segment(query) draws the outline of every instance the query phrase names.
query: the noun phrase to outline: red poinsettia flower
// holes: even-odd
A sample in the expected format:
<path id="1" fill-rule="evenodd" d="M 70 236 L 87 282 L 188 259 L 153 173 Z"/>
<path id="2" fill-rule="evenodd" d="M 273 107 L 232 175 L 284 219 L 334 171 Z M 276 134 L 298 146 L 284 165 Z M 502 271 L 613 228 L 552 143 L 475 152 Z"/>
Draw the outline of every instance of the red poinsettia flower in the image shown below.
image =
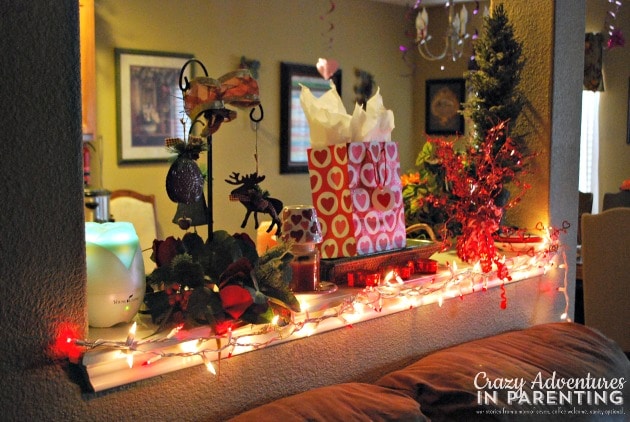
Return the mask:
<path id="1" fill-rule="evenodd" d="M 242 257 L 238 259 L 229 265 L 224 272 L 220 275 L 219 282 L 219 287 L 222 289 L 225 285 L 230 284 L 242 284 L 243 281 L 250 280 L 250 275 L 253 268 L 250 262 L 247 258 Z"/>
<path id="2" fill-rule="evenodd" d="M 153 242 L 153 250 L 151 258 L 156 264 L 159 267 L 170 265 L 174 257 L 179 254 L 184 252 L 183 242 L 179 239 L 170 236 L 163 240 L 159 240 L 155 239 Z"/>
<path id="3" fill-rule="evenodd" d="M 253 300 L 249 291 L 238 285 L 229 285 L 220 289 L 219 294 L 222 302 L 223 308 L 232 318 L 237 319 L 253 304 Z"/>

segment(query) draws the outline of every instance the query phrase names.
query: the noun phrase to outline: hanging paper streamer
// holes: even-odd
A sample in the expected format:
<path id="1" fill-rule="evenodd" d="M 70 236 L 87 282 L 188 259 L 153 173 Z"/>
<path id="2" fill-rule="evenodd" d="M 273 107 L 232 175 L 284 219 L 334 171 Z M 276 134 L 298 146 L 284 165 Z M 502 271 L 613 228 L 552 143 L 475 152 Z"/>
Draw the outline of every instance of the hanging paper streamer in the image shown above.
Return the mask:
<path id="1" fill-rule="evenodd" d="M 326 26 L 325 30 L 321 34 L 325 40 L 327 52 L 333 51 L 332 50 L 334 38 L 332 34 L 334 30 L 335 26 L 331 18 L 331 16 L 336 9 L 336 5 L 334 1 L 330 0 L 328 10 L 320 16 L 320 20 L 324 21 Z M 320 58 L 316 64 L 316 68 L 322 77 L 327 80 L 331 78 L 339 68 L 339 64 L 335 59 L 328 57 L 330 58 Z"/>
<path id="2" fill-rule="evenodd" d="M 408 75 L 402 75 L 405 76 L 411 76 L 414 72 L 416 67 L 414 62 L 410 60 L 408 56 L 409 48 L 405 45 L 400 45 L 399 50 L 402 54 L 402 58 L 406 65 L 411 69 L 411 73 Z M 416 0 L 414 6 L 408 7 L 405 16 L 405 22 L 414 22 L 416 14 L 422 0 Z M 404 34 L 407 39 L 410 46 L 415 44 L 414 42 L 416 37 L 415 30 L 414 32 L 415 26 L 414 29 L 407 28 L 404 33 Z"/>
<path id="3" fill-rule="evenodd" d="M 608 0 L 610 7 L 606 15 L 604 25 L 608 35 L 607 47 L 609 50 L 618 47 L 623 47 L 625 44 L 625 39 L 623 33 L 620 29 L 615 26 L 614 22 L 619 12 L 619 10 L 622 5 L 622 0 Z"/>
<path id="4" fill-rule="evenodd" d="M 336 9 L 336 5 L 334 1 L 330 0 L 328 9 L 325 13 L 320 16 L 320 20 L 324 21 L 325 25 L 325 30 L 321 34 L 325 41 L 328 51 L 331 51 L 332 49 L 334 38 L 332 34 L 335 28 L 334 22 L 332 21 L 331 16 Z"/>

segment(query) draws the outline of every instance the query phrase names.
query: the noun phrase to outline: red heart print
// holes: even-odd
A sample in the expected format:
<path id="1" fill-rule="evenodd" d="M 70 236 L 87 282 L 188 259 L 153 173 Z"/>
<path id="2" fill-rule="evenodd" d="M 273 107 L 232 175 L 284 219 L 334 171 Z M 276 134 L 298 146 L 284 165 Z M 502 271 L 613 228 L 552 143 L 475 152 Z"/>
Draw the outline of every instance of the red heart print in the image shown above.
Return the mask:
<path id="1" fill-rule="evenodd" d="M 317 164 L 321 167 L 327 161 L 329 152 L 328 149 L 323 149 L 319 150 L 313 151 L 313 155 Z"/>
<path id="2" fill-rule="evenodd" d="M 378 245 L 377 247 L 379 251 L 383 251 L 388 249 L 388 242 L 387 238 L 383 237 L 380 237 L 378 241 Z"/>
<path id="3" fill-rule="evenodd" d="M 400 247 L 404 247 L 406 243 L 406 235 L 404 234 L 396 234 L 394 235 L 393 244 L 394 242 L 393 247 L 400 248 Z"/>
<path id="4" fill-rule="evenodd" d="M 355 198 L 355 202 L 359 210 L 366 210 L 369 204 L 368 196 L 366 192 L 362 191 L 360 192 L 356 192 L 354 198 Z"/>
<path id="5" fill-rule="evenodd" d="M 341 144 L 336 146 L 334 151 L 338 162 L 342 163 L 346 161 L 347 153 L 347 148 L 345 144 Z"/>
<path id="6" fill-rule="evenodd" d="M 329 212 L 332 210 L 335 204 L 335 198 L 330 197 L 328 198 L 322 198 L 321 201 L 321 205 L 323 208 L 325 210 Z"/>
<path id="7" fill-rule="evenodd" d="M 389 205 L 392 199 L 391 194 L 388 192 L 383 192 L 385 193 L 381 193 L 377 194 L 377 199 L 378 203 L 383 207 L 381 208 L 388 209 Z"/>
<path id="8" fill-rule="evenodd" d="M 357 253 L 357 244 L 351 239 L 349 239 L 343 246 L 344 256 L 355 256 Z"/>
<path id="9" fill-rule="evenodd" d="M 373 161 L 377 162 L 381 160 L 382 159 L 381 154 L 381 148 L 380 143 L 376 142 L 370 145 L 370 152 L 372 156 Z"/>
<path id="10" fill-rule="evenodd" d="M 332 183 L 334 186 L 333 187 L 337 189 L 341 187 L 341 183 L 342 175 L 340 171 L 336 171 L 332 170 L 330 175 Z"/>
<path id="11" fill-rule="evenodd" d="M 335 221 L 335 230 L 337 234 L 340 234 L 345 232 L 347 228 L 347 221 L 344 219 L 339 219 Z"/>
<path id="12" fill-rule="evenodd" d="M 345 207 L 345 211 L 346 209 L 349 213 L 351 210 L 352 202 L 352 198 L 349 190 L 345 190 L 342 197 Z"/>
<path id="13" fill-rule="evenodd" d="M 361 169 L 361 181 L 364 186 L 373 187 L 377 185 L 376 180 L 374 168 L 373 164 L 365 164 Z"/>
<path id="14" fill-rule="evenodd" d="M 386 224 L 389 229 L 389 230 L 393 229 L 395 223 L 396 217 L 394 213 L 390 212 L 388 213 L 386 213 L 383 217 Z"/>
<path id="15" fill-rule="evenodd" d="M 368 238 L 363 238 L 358 242 L 357 247 L 357 249 L 362 253 L 371 253 L 373 252 L 373 248 L 372 241 Z"/>
<path id="16" fill-rule="evenodd" d="M 376 217 L 369 217 L 366 219 L 366 223 L 369 228 L 373 231 L 377 231 L 376 230 L 378 226 L 378 221 Z"/>
<path id="17" fill-rule="evenodd" d="M 396 155 L 397 147 L 395 143 L 389 142 L 387 143 L 386 144 L 386 148 L 387 156 L 389 160 L 393 160 L 394 159 Z"/>
<path id="18" fill-rule="evenodd" d="M 304 234 L 304 231 L 302 230 L 292 230 L 290 233 L 291 238 L 295 239 L 296 241 L 300 241 L 302 238 Z"/>
<path id="19" fill-rule="evenodd" d="M 353 161 L 357 163 L 360 163 L 363 155 L 364 149 L 362 143 L 351 143 L 350 146 L 350 153 Z"/>
<path id="20" fill-rule="evenodd" d="M 328 244 L 323 247 L 324 252 L 324 257 L 329 258 L 335 257 L 337 249 L 337 245 L 335 244 Z"/>

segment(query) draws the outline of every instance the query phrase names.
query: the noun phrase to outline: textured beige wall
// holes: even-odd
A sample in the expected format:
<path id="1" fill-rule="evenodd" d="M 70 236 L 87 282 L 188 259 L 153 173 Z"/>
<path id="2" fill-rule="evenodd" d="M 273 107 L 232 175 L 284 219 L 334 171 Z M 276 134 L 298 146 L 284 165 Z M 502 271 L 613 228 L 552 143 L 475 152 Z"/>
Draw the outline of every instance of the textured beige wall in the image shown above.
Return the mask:
<path id="1" fill-rule="evenodd" d="M 508 211 L 506 219 L 509 224 L 533 229 L 538 222 L 560 224 L 549 220 L 550 155 L 551 143 L 551 116 L 553 79 L 554 14 L 555 4 L 547 0 L 534 0 L 529 2 L 495 1 L 492 5 L 502 3 L 514 28 L 515 36 L 522 44 L 525 64 L 521 77 L 521 87 L 526 97 L 526 105 L 516 123 L 519 130 L 526 134 L 525 141 L 529 149 L 539 155 L 532 162 L 530 170 L 533 173 L 524 179 L 532 186 L 526 193 L 522 202 L 528 206 L 518 206 Z"/>
<path id="2" fill-rule="evenodd" d="M 211 377 L 203 367 L 192 368 L 101 394 L 83 394 L 62 361 L 51 361 L 47 351 L 66 323 L 85 329 L 85 281 L 80 153 L 81 139 L 78 72 L 77 5 L 74 0 L 57 1 L 54 7 L 46 0 L 35 0 L 4 7 L 0 32 L 3 54 L 13 58 L 2 67 L 3 133 L 0 196 L 0 210 L 3 215 L 0 269 L 0 404 L 4 420 L 100 421 L 121 420 L 218 420 L 245 407 L 292 392 L 343 380 L 370 380 L 409 361 L 412 357 L 444 346 L 510 329 L 558 319 L 564 305 L 562 296 L 556 292 L 557 274 L 508 286 L 509 309 L 500 310 L 497 290 L 459 300 L 448 300 L 441 309 L 433 305 L 321 335 L 223 361 L 221 378 Z M 577 199 L 558 197 L 550 207 L 552 217 L 576 207 Z M 572 162 L 553 158 L 550 181 L 551 185 Z M 561 106 L 564 85 L 556 83 L 548 96 Z M 565 33 L 581 36 L 581 27 L 563 26 Z M 562 12 L 571 17 L 579 16 L 583 11 L 574 7 Z M 574 80 L 576 73 L 570 71 L 562 76 Z M 309 361 L 297 360 L 306 356 L 315 358 Z M 571 42 L 570 48 L 580 47 L 577 42 Z M 525 5 L 528 0 L 514 1 Z"/>
<path id="3" fill-rule="evenodd" d="M 628 120 L 630 68 L 630 51 L 627 39 L 630 26 L 630 7 L 626 1 L 619 10 L 616 18 L 613 22 L 616 27 L 621 29 L 626 37 L 626 47 L 617 47 L 611 50 L 604 50 L 603 66 L 605 89 L 600 96 L 600 123 L 599 127 L 600 143 L 599 172 L 600 181 L 599 186 L 599 209 L 601 210 L 603 194 L 607 192 L 617 192 L 622 181 L 630 177 L 630 144 L 626 144 L 627 132 L 630 128 Z M 606 2 L 595 0 L 587 0 L 587 9 L 586 32 L 605 32 L 604 24 L 607 12 L 611 6 Z"/>

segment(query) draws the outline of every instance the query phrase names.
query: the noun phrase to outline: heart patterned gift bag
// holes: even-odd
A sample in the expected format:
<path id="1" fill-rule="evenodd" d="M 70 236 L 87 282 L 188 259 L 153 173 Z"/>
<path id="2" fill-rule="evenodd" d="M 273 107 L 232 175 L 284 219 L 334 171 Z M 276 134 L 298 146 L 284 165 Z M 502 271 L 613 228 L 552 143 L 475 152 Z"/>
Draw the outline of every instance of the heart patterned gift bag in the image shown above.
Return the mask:
<path id="1" fill-rule="evenodd" d="M 320 246 L 322 258 L 349 257 L 403 248 L 406 244 L 404 209 L 400 176 L 400 162 L 397 143 L 390 141 L 375 141 L 371 142 L 352 142 L 308 149 L 308 160 L 313 204 L 316 209 L 322 227 L 323 241 Z"/>

